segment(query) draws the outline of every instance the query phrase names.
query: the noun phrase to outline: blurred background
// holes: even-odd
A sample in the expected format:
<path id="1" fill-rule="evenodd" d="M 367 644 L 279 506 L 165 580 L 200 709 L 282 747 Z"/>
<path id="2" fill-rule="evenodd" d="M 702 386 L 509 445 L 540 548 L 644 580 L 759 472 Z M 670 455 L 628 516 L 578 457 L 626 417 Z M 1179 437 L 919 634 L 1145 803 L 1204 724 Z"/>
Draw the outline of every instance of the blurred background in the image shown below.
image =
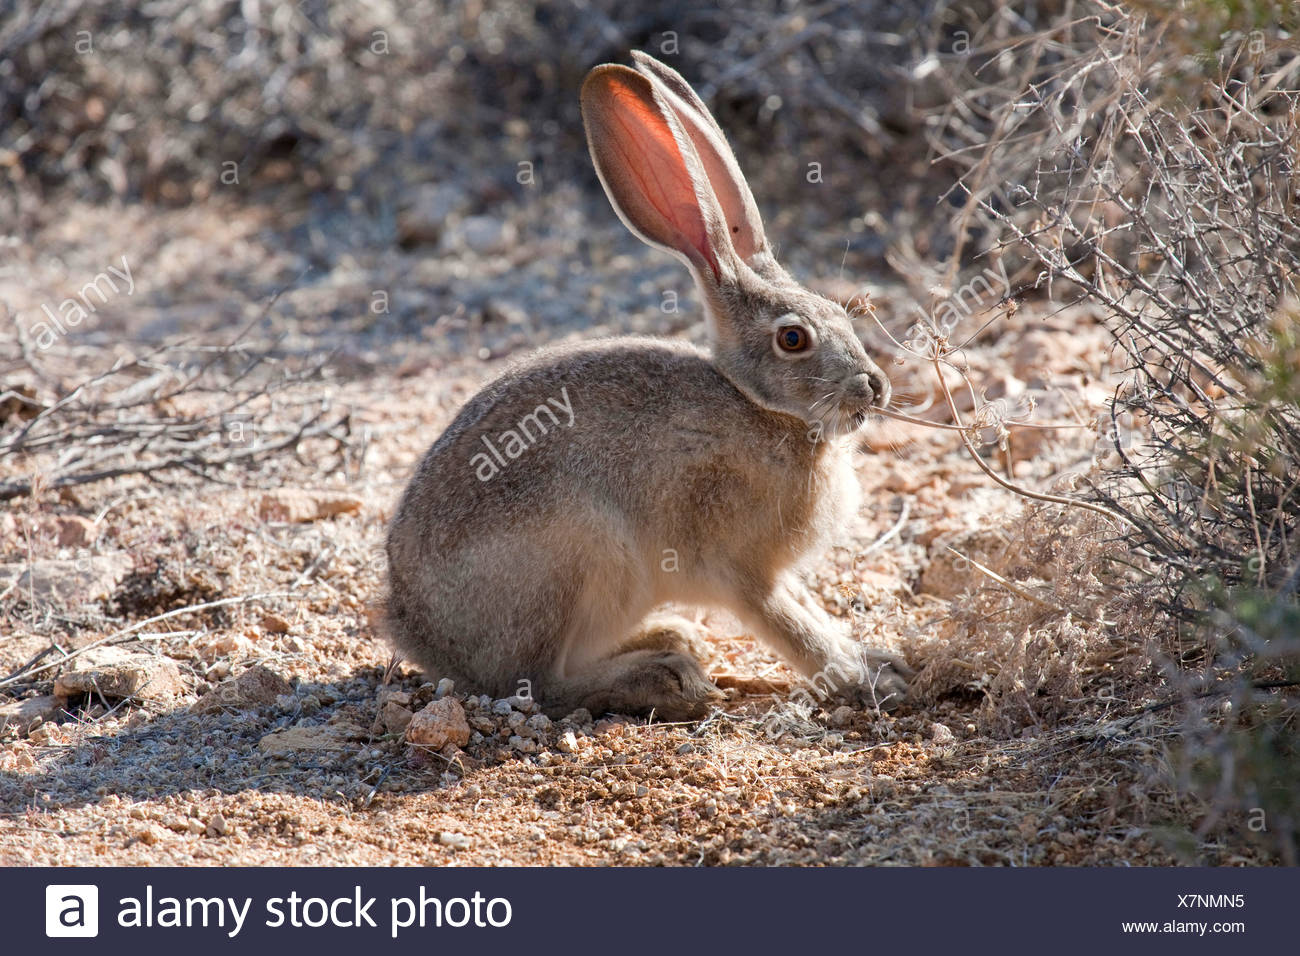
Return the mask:
<path id="1" fill-rule="evenodd" d="M 901 238 L 920 256 L 938 260 L 951 249 L 946 220 L 959 163 L 936 162 L 926 117 L 944 102 L 976 35 L 1011 37 L 1043 14 L 1035 3 L 1014 14 L 993 3 L 864 2 L 723 4 L 565 0 L 539 3 L 159 0 L 155 3 L 15 0 L 0 21 L 0 215 L 10 248 L 1 296 L 13 314 L 56 294 L 58 259 L 72 279 L 105 266 L 78 253 L 89 243 L 142 264 L 134 333 L 150 339 L 236 320 L 240 310 L 230 291 L 255 300 L 285 290 L 276 312 L 296 334 L 375 359 L 393 337 L 428 336 L 498 353 L 523 323 L 533 339 L 585 325 L 605 312 L 658 313 L 665 274 L 689 296 L 674 261 L 643 250 L 621 227 L 604 198 L 586 155 L 577 92 L 588 68 L 643 48 L 676 67 L 703 94 L 731 138 L 782 256 L 801 274 L 849 277 L 886 270 L 885 252 Z M 655 279 L 642 289 L 605 250 L 628 255 Z M 116 333 L 102 322 L 86 335 Z"/>

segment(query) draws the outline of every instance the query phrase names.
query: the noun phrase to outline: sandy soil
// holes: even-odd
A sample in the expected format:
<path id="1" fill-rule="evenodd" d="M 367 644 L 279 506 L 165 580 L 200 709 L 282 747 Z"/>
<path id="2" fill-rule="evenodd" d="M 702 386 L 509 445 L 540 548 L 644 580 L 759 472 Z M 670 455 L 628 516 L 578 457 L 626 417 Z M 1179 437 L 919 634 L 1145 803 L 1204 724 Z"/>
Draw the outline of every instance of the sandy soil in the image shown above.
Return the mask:
<path id="1" fill-rule="evenodd" d="M 1019 498 L 992 485 L 948 433 L 885 422 L 869 426 L 856 463 L 867 495 L 858 521 L 812 573 L 827 607 L 853 620 L 862 637 L 901 650 L 921 672 L 915 703 L 892 715 L 838 710 L 834 702 L 798 712 L 798 727 L 774 741 L 763 730 L 770 708 L 787 706 L 792 675 L 727 617 L 707 614 L 712 672 L 731 688 L 728 704 L 699 725 L 670 725 L 581 713 L 554 725 L 477 698 L 464 704 L 475 736 L 460 750 L 433 754 L 408 745 L 380 708 L 408 693 L 412 710 L 435 694 L 416 672 L 394 663 L 366 617 L 383 579 L 383 530 L 413 464 L 465 399 L 518 351 L 565 337 L 637 330 L 700 337 L 684 274 L 615 231 L 582 245 L 556 234 L 510 251 L 326 250 L 304 281 L 310 256 L 278 244 L 286 225 L 213 205 L 171 212 L 77 208 L 48 224 L 0 272 L 0 297 L 21 320 L 127 254 L 140 284 L 27 365 L 11 354 L 6 375 L 44 398 L 127 355 L 188 334 L 215 343 L 252 318 L 250 342 L 288 363 L 335 348 L 322 374 L 286 389 L 268 419 L 321 399 L 346 416 L 346 429 L 207 480 L 182 471 L 120 478 L 13 499 L 0 516 L 0 559 L 18 584 L 0 583 L 0 675 L 68 653 L 175 609 L 240 599 L 152 622 L 113 641 L 122 653 L 169 661 L 135 698 L 73 694 L 39 726 L 11 726 L 0 741 L 0 864 L 675 864 L 1135 864 L 1256 862 L 1212 838 L 1193 836 L 1200 810 L 1174 798 L 1162 747 L 1174 732 L 1158 712 L 1131 718 L 1161 692 L 1132 632 L 1106 612 L 1090 577 L 1043 564 Z M 1084 312 L 1042 313 L 1031 304 L 992 323 L 965 351 L 975 385 L 1012 408 L 1034 397 L 1036 419 L 1084 426 L 1054 431 L 1018 430 L 989 463 L 1035 488 L 1063 488 L 1093 466 L 1096 416 L 1115 381 L 1105 336 Z M 258 666 L 289 682 L 260 702 L 191 713 L 195 701 Z M 905 335 L 911 298 L 901 285 L 865 284 L 885 324 Z M 901 399 L 917 407 L 935 401 L 931 372 L 916 363 L 891 367 Z M 91 568 L 93 583 L 39 597 L 24 573 L 43 561 L 52 574 Z M 58 668 L 0 686 L 0 703 L 50 695 Z M 0 461 L 5 480 L 48 466 L 48 457 Z M 865 287 L 832 274 L 813 281 L 826 292 L 846 298 Z M 283 489 L 303 491 L 307 520 L 286 520 Z M 182 418 L 215 397 L 179 398 L 166 414 Z M 682 290 L 681 313 L 663 314 L 662 290 Z M 391 312 L 372 311 L 375 290 L 387 290 Z M 290 286 L 261 320 L 265 300 L 283 284 Z M 885 338 L 865 319 L 862 333 L 881 346 Z"/>

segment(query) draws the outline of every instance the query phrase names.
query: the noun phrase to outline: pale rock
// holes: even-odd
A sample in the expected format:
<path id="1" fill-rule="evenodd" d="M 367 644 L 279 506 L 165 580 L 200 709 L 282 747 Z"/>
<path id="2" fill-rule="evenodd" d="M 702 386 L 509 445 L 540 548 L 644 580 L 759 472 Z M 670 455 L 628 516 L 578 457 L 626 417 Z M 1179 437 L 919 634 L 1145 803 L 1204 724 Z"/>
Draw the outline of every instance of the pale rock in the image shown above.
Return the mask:
<path id="1" fill-rule="evenodd" d="M 452 234 L 453 242 L 468 249 L 478 255 L 489 255 L 505 253 L 514 244 L 516 235 L 515 227 L 509 221 L 486 215 L 467 216 Z"/>
<path id="2" fill-rule="evenodd" d="M 50 745 L 59 743 L 59 736 L 57 732 L 57 725 L 50 723 L 42 723 L 28 731 L 28 738 L 33 744 L 42 745 Z"/>
<path id="3" fill-rule="evenodd" d="M 284 634 L 288 632 L 290 628 L 290 622 L 280 616 L 270 612 L 267 612 L 262 615 L 261 622 L 263 629 L 269 633 L 280 634 Z"/>
<path id="4" fill-rule="evenodd" d="M 200 644 L 198 648 L 200 656 L 207 662 L 212 662 L 222 657 L 229 657 L 237 659 L 249 656 L 256 650 L 256 643 L 244 634 L 227 633 L 215 637 Z"/>
<path id="5" fill-rule="evenodd" d="M 124 552 L 113 553 L 69 560 L 44 559 L 28 563 L 0 565 L 0 593 L 14 585 L 11 595 L 61 607 L 78 606 L 105 600 L 113 594 L 119 584 L 133 568 L 133 560 Z"/>
<path id="6" fill-rule="evenodd" d="M 56 720 L 62 710 L 62 706 L 58 698 L 50 695 L 10 701 L 0 705 L 0 733 L 13 729 L 20 735 L 25 735 L 41 724 Z"/>
<path id="7" fill-rule="evenodd" d="M 463 707 L 455 698 L 447 697 L 432 702 L 413 716 L 406 730 L 406 740 L 414 745 L 440 751 L 449 743 L 462 747 L 468 744 L 471 732 Z"/>
<path id="8" fill-rule="evenodd" d="M 444 831 L 439 834 L 438 840 L 440 844 L 458 850 L 468 849 L 471 844 L 470 838 L 463 834 L 449 831 Z"/>
<path id="9" fill-rule="evenodd" d="M 379 701 L 381 708 L 385 703 L 393 702 L 405 707 L 409 707 L 412 700 L 412 695 L 408 692 L 402 690 L 391 686 L 384 686 L 380 688 Z"/>
<path id="10" fill-rule="evenodd" d="M 272 756 L 286 756 L 296 751 L 329 750 L 348 750 L 354 742 L 366 736 L 365 731 L 353 725 L 340 723 L 319 725 L 297 725 L 277 731 L 262 737 L 258 744 L 259 750 Z"/>
<path id="11" fill-rule="evenodd" d="M 304 523 L 333 517 L 342 514 L 356 513 L 362 508 L 363 502 L 360 498 L 346 493 L 297 489 L 280 489 L 263 494 L 258 504 L 258 516 L 264 521 L 273 522 Z"/>
<path id="12" fill-rule="evenodd" d="M 275 704 L 279 696 L 292 694 L 292 687 L 286 679 L 263 665 L 256 665 L 246 670 L 236 678 L 214 688 L 198 700 L 189 710 L 194 714 L 206 714 L 225 711 L 251 710 Z"/>
<path id="13" fill-rule="evenodd" d="M 92 649 L 69 663 L 70 670 L 56 677 L 53 694 L 65 702 L 70 698 L 88 695 L 113 700 L 129 699 L 163 701 L 185 694 L 185 689 L 177 662 L 167 657 L 126 651 L 116 647 L 107 646 Z"/>
<path id="14" fill-rule="evenodd" d="M 510 748 L 521 753 L 534 753 L 539 749 L 536 741 L 517 734 L 509 737 L 507 743 Z"/>
<path id="15" fill-rule="evenodd" d="M 379 716 L 382 725 L 389 733 L 404 735 L 414 716 L 411 710 L 391 699 L 382 706 Z"/>

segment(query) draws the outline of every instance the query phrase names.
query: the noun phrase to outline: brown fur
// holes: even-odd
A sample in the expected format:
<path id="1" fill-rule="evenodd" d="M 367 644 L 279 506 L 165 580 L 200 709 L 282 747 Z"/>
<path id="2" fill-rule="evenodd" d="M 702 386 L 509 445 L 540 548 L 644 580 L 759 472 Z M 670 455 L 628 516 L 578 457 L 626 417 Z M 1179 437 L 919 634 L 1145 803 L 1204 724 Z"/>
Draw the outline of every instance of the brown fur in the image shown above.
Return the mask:
<path id="1" fill-rule="evenodd" d="M 452 677 L 463 690 L 506 696 L 528 688 L 552 715 L 572 710 L 654 712 L 670 720 L 698 716 L 719 696 L 689 652 L 689 625 L 651 612 L 668 603 L 727 607 L 803 674 L 840 673 L 867 699 L 902 696 L 907 670 L 897 658 L 858 645 L 813 599 L 796 572 L 856 511 L 860 494 L 849 461 L 848 437 L 873 405 L 888 400 L 888 382 L 864 352 L 842 308 L 798 286 L 772 260 L 744 181 L 726 183 L 725 200 L 747 234 L 748 260 L 738 257 L 727 238 L 730 223 L 674 110 L 689 111 L 694 137 L 715 136 L 711 119 L 675 72 L 638 54 L 639 73 L 619 67 L 597 67 L 583 92 L 592 152 L 616 207 L 634 229 L 683 257 L 697 277 L 710 316 L 714 350 L 650 338 L 621 338 L 542 351 L 513 367 L 470 401 L 425 456 L 406 490 L 390 529 L 387 624 L 398 647 L 431 675 Z M 628 194 L 645 178 L 614 171 L 629 151 L 609 145 L 630 91 L 650 104 L 651 142 L 668 142 L 655 173 L 699 184 L 700 215 L 712 223 L 704 253 L 677 242 L 691 222 L 643 221 L 671 205 Z M 485 443 L 518 428 L 525 419 L 532 439 L 483 481 Z M 813 346 L 798 355 L 785 355 L 773 339 L 793 323 L 806 331 Z M 614 83 L 608 102 L 600 85 Z M 608 181 L 626 176 L 616 191 Z"/>

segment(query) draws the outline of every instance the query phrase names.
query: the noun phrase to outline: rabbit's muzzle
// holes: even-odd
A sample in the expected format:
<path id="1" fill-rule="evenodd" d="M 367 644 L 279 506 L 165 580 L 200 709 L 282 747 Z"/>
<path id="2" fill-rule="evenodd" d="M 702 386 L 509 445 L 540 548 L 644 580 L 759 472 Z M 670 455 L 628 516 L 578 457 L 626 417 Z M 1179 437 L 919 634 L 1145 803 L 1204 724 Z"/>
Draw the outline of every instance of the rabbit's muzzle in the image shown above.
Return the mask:
<path id="1" fill-rule="evenodd" d="M 842 393 L 846 404 L 861 404 L 866 407 L 861 411 L 865 418 L 866 409 L 873 407 L 884 408 L 888 406 L 891 394 L 891 386 L 884 373 L 877 369 L 854 374 L 842 383 Z"/>

